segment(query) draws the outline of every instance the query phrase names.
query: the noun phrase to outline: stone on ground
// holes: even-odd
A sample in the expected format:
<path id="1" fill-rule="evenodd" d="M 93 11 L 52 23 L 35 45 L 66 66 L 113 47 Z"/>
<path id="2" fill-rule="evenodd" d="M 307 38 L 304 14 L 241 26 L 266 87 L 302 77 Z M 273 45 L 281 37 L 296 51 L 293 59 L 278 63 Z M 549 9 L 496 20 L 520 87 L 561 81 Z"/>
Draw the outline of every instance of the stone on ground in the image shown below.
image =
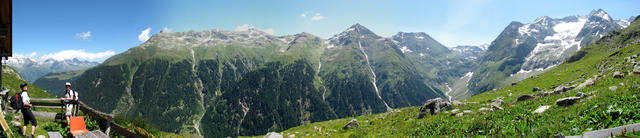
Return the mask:
<path id="1" fill-rule="evenodd" d="M 613 73 L 613 77 L 616 78 L 624 78 L 624 74 L 620 73 L 622 72 L 616 71 Z"/>
<path id="2" fill-rule="evenodd" d="M 276 132 L 270 132 L 266 134 L 263 138 L 282 138 L 284 137 L 280 134 Z"/>
<path id="3" fill-rule="evenodd" d="M 534 92 L 542 90 L 538 87 L 533 87 L 532 90 Z"/>
<path id="4" fill-rule="evenodd" d="M 596 78 L 592 78 L 588 79 L 584 82 L 577 86 L 576 89 L 582 89 L 588 86 L 591 86 L 595 84 Z"/>
<path id="5" fill-rule="evenodd" d="M 583 98 L 586 97 L 586 94 L 585 94 L 581 92 L 577 92 L 576 94 L 576 98 L 577 97 Z"/>
<path id="6" fill-rule="evenodd" d="M 562 98 L 557 100 L 556 103 L 559 106 L 567 106 L 575 104 L 580 98 L 581 97 L 565 97 L 567 98 Z"/>
<path id="7" fill-rule="evenodd" d="M 547 105 L 542 105 L 544 106 L 541 106 L 537 109 L 532 112 L 534 113 L 538 113 L 538 114 L 542 113 L 551 107 Z"/>
<path id="8" fill-rule="evenodd" d="M 535 97 L 531 95 L 527 94 L 523 95 L 517 98 L 516 102 L 528 100 L 530 99 L 534 99 Z"/>
<path id="9" fill-rule="evenodd" d="M 497 110 L 505 110 L 499 106 L 495 105 L 491 105 L 491 108 Z"/>
<path id="10" fill-rule="evenodd" d="M 571 87 L 567 87 L 563 85 L 559 86 L 554 89 L 554 94 L 558 94 L 571 90 Z"/>
<path id="11" fill-rule="evenodd" d="M 460 112 L 460 109 L 455 109 L 451 110 L 451 116 L 454 116 Z"/>
<path id="12" fill-rule="evenodd" d="M 433 99 L 428 100 L 420 107 L 420 111 L 417 118 L 422 118 L 426 115 L 429 114 L 433 115 L 443 111 L 448 110 L 452 108 L 452 105 L 448 102 L 441 98 L 435 98 Z"/>
<path id="13" fill-rule="evenodd" d="M 348 129 L 356 127 L 360 126 L 359 125 L 356 119 L 353 119 L 347 123 L 343 128 L 344 129 Z"/>
<path id="14" fill-rule="evenodd" d="M 494 110 L 490 108 L 481 107 L 483 108 L 481 108 L 477 111 L 482 112 L 491 112 Z"/>

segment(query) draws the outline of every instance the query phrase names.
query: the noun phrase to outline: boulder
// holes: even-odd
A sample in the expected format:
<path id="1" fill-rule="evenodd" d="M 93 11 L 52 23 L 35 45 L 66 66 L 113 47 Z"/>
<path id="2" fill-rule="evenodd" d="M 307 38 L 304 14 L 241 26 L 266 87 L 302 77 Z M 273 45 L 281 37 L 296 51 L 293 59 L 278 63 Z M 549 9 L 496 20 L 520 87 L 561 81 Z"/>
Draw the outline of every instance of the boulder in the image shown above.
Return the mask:
<path id="1" fill-rule="evenodd" d="M 613 77 L 616 78 L 624 78 L 624 74 L 620 73 L 622 72 L 616 71 L 613 73 Z"/>
<path id="2" fill-rule="evenodd" d="M 617 86 L 612 86 L 608 87 L 611 91 L 616 91 L 617 90 Z"/>
<path id="3" fill-rule="evenodd" d="M 547 105 L 542 105 L 544 106 L 541 106 L 532 112 L 535 113 L 533 114 L 538 113 L 539 114 L 544 112 L 545 111 L 551 107 Z"/>
<path id="4" fill-rule="evenodd" d="M 559 133 L 555 135 L 554 134 L 554 138 L 565 138 L 564 134 L 563 133 Z"/>
<path id="5" fill-rule="evenodd" d="M 577 92 L 576 95 L 576 97 L 585 98 L 586 96 L 587 95 L 581 92 Z"/>
<path id="6" fill-rule="evenodd" d="M 460 109 L 454 109 L 452 110 L 451 111 L 451 116 L 453 116 L 459 113 L 460 113 Z"/>
<path id="7" fill-rule="evenodd" d="M 420 107 L 420 111 L 418 115 L 418 118 L 423 118 L 425 115 L 430 114 L 432 115 L 443 111 L 448 110 L 452 108 L 452 105 L 448 102 L 444 100 L 441 98 L 435 98 L 433 99 L 428 100 Z"/>
<path id="8" fill-rule="evenodd" d="M 455 114 L 455 116 L 460 117 L 464 115 L 464 113 L 457 113 L 459 114 Z"/>
<path id="9" fill-rule="evenodd" d="M 494 100 L 493 101 L 493 102 L 488 105 L 493 106 L 496 105 L 494 106 L 499 106 L 503 104 L 504 102 L 502 98 L 503 97 L 499 97 Z"/>
<path id="10" fill-rule="evenodd" d="M 460 106 L 465 104 L 456 100 L 452 101 L 451 104 L 455 106 Z"/>
<path id="11" fill-rule="evenodd" d="M 465 110 L 461 113 L 468 114 L 472 114 L 474 112 L 469 110 Z"/>
<path id="12" fill-rule="evenodd" d="M 542 90 L 538 87 L 533 87 L 532 90 L 534 92 Z"/>
<path id="13" fill-rule="evenodd" d="M 517 98 L 516 101 L 516 102 L 523 101 L 531 99 L 534 99 L 535 97 L 531 95 L 527 94 L 526 94 L 524 95 L 523 95 Z"/>
<path id="14" fill-rule="evenodd" d="M 12 122 L 11 120 L 11 125 L 18 127 L 21 127 L 21 123 L 18 121 L 13 120 Z"/>
<path id="15" fill-rule="evenodd" d="M 47 137 L 43 135 L 39 135 L 35 138 L 45 138 Z"/>
<path id="16" fill-rule="evenodd" d="M 480 112 L 491 112 L 494 110 L 490 108 L 488 108 L 483 107 L 477 110 Z"/>
<path id="17" fill-rule="evenodd" d="M 568 91 L 572 89 L 572 87 L 567 87 L 562 85 L 557 87 L 554 89 L 554 94 L 558 94 Z"/>
<path id="18" fill-rule="evenodd" d="M 581 97 L 565 97 L 567 98 L 563 98 L 556 100 L 556 104 L 559 106 L 567 106 L 575 104 L 580 98 Z"/>
<path id="19" fill-rule="evenodd" d="M 635 66 L 632 72 L 632 73 L 634 77 L 640 77 L 640 66 L 636 65 Z"/>
<path id="20" fill-rule="evenodd" d="M 358 127 L 359 125 L 356 119 L 353 119 L 346 124 L 343 128 L 343 129 L 347 130 L 345 129 L 355 128 L 353 127 Z"/>
<path id="21" fill-rule="evenodd" d="M 587 79 L 586 81 L 580 84 L 575 88 L 577 89 L 582 89 L 588 86 L 591 86 L 595 84 L 596 79 L 595 77 L 593 78 Z"/>
<path id="22" fill-rule="evenodd" d="M 276 132 L 269 132 L 262 138 L 283 138 L 283 135 L 280 134 Z"/>
<path id="23" fill-rule="evenodd" d="M 478 104 L 480 102 L 464 102 L 463 104 L 465 105 L 470 104 Z"/>
<path id="24" fill-rule="evenodd" d="M 505 110 L 499 106 L 495 105 L 491 105 L 491 108 L 495 110 Z"/>
<path id="25" fill-rule="evenodd" d="M 535 95 L 536 96 L 546 96 L 554 94 L 553 92 L 541 92 Z"/>

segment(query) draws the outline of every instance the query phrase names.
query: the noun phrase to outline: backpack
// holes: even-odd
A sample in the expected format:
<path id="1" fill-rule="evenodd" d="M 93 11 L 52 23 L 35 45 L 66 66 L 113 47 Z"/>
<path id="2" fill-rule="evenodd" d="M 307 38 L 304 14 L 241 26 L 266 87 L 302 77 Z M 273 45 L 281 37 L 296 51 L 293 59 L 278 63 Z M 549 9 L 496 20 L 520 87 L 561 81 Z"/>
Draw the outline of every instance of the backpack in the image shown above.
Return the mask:
<path id="1" fill-rule="evenodd" d="M 21 95 L 20 95 L 22 92 L 18 93 L 15 94 L 15 95 L 10 98 L 10 104 L 13 109 L 17 111 L 18 110 L 22 109 L 24 105 L 24 103 L 23 103 Z"/>
<path id="2" fill-rule="evenodd" d="M 72 104 L 77 104 L 78 102 L 77 92 L 73 91 L 65 91 L 65 94 L 69 95 L 73 94 L 72 99 L 73 100 L 69 100 L 65 103 Z"/>

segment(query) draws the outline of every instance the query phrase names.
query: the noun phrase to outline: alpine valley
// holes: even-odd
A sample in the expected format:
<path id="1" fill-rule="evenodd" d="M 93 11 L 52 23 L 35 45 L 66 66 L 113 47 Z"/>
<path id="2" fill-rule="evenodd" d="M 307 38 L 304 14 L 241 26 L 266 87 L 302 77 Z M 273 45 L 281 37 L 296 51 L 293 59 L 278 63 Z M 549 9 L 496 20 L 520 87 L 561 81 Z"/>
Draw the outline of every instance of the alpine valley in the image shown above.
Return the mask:
<path id="1" fill-rule="evenodd" d="M 35 84 L 45 89 L 54 88 L 66 81 L 72 82 L 75 89 L 81 92 L 83 102 L 101 111 L 129 117 L 143 117 L 161 130 L 180 134 L 216 137 L 261 135 L 273 131 L 282 131 L 294 127 L 320 121 L 386 112 L 399 108 L 422 105 L 428 99 L 441 98 L 450 100 L 462 99 L 513 83 L 546 71 L 562 63 L 585 46 L 616 30 L 624 28 L 630 24 L 628 20 L 614 20 L 603 10 L 595 10 L 586 16 L 570 16 L 558 19 L 541 17 L 529 25 L 512 21 L 491 44 L 480 46 L 460 46 L 448 48 L 423 32 L 401 32 L 389 37 L 382 37 L 360 24 L 352 25 L 344 31 L 328 39 L 324 39 L 305 32 L 293 35 L 274 36 L 256 29 L 241 31 L 214 30 L 179 32 L 160 32 L 142 44 L 110 58 L 95 67 L 78 71 L 52 73 L 38 79 Z"/>

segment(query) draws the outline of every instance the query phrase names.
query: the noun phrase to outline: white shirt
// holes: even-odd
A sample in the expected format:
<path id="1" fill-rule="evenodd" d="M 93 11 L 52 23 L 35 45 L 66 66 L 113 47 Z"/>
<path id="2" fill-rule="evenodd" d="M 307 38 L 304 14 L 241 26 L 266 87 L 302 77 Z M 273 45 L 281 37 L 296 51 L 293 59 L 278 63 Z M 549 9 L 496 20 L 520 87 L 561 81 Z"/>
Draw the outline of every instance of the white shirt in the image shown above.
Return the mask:
<path id="1" fill-rule="evenodd" d="M 28 93 L 23 91 L 21 94 L 23 104 L 24 103 L 30 103 L 30 98 L 28 94 L 26 94 Z"/>
<path id="2" fill-rule="evenodd" d="M 72 90 L 68 90 L 71 92 L 67 92 L 65 89 L 65 96 L 63 97 L 68 98 L 74 98 L 75 95 L 76 100 L 79 99 L 78 96 L 77 92 L 76 92 Z M 69 100 L 65 100 L 65 102 L 69 102 Z"/>

